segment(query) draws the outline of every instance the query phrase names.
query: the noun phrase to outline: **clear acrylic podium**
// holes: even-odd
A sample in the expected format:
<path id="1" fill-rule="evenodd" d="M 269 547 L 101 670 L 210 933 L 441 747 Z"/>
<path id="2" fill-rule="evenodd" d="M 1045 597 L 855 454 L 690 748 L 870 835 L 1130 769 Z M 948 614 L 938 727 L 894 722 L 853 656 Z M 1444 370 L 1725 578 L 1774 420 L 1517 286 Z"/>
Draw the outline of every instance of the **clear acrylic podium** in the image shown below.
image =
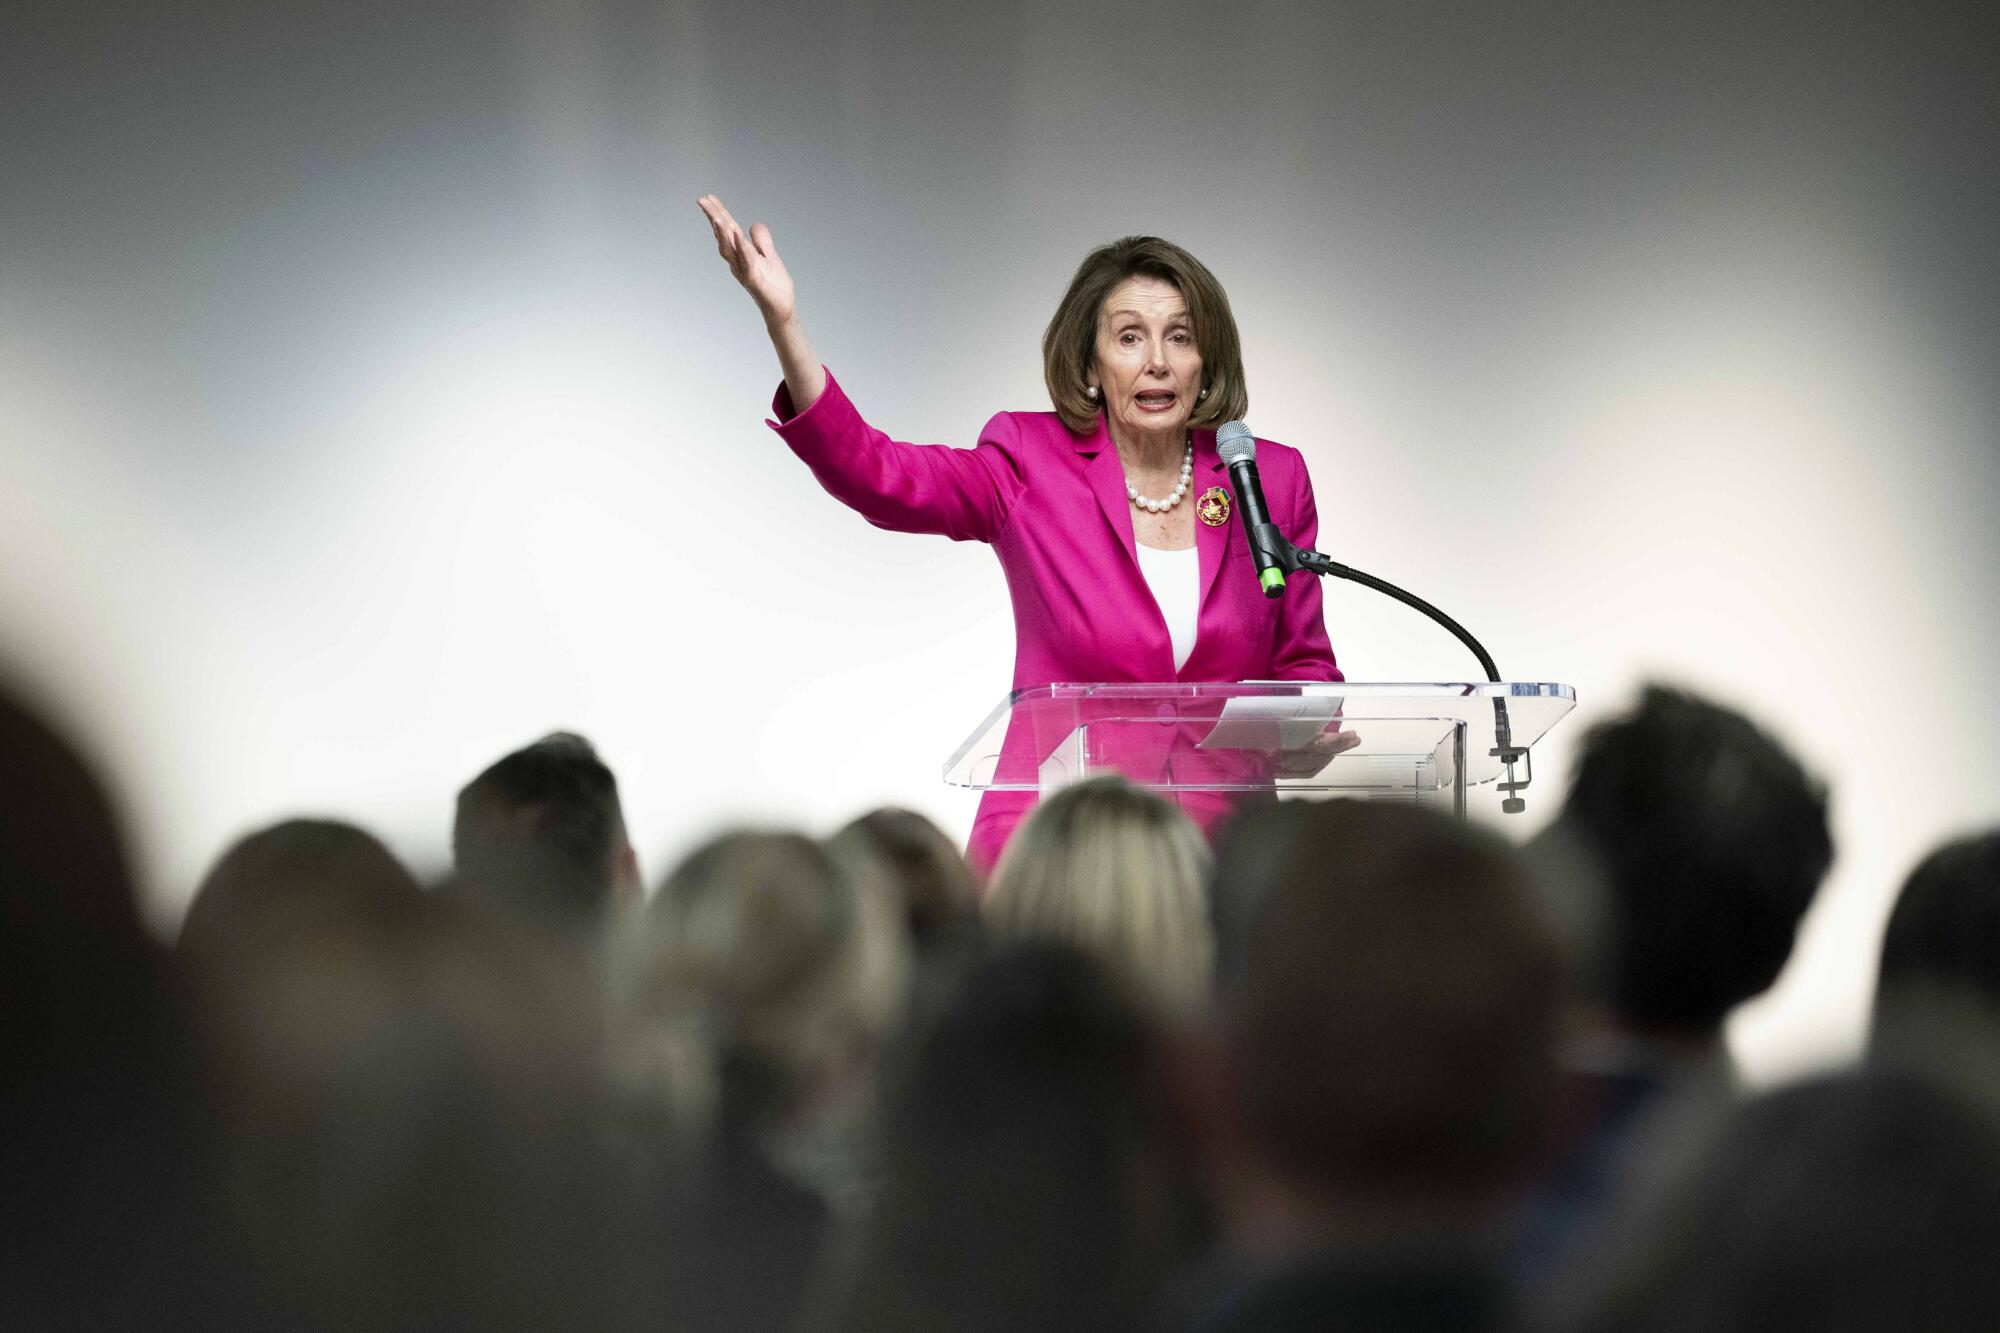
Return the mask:
<path id="1" fill-rule="evenodd" d="M 1116 771 L 1144 787 L 1165 791 L 1266 792 L 1396 799 L 1435 805 L 1463 817 L 1468 788 L 1507 776 L 1496 736 L 1496 700 L 1515 746 L 1526 752 L 1575 706 L 1573 688 L 1553 683 L 1390 683 L 1246 682 L 1242 683 L 1059 684 L 1012 692 L 957 749 L 944 767 L 947 784 L 983 790 L 1046 792 L 1092 775 Z M 1359 743 L 1323 763 L 1310 744 L 1332 725 L 1356 735 Z M 1527 780 L 1518 772 L 1501 790 L 1518 790 Z"/>

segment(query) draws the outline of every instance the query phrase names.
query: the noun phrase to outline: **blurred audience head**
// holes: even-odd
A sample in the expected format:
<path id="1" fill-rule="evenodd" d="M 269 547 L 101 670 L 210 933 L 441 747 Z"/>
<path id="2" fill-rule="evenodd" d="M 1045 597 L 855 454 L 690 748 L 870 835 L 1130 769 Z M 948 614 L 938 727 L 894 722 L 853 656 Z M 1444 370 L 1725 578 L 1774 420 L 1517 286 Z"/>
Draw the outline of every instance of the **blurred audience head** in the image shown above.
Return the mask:
<path id="1" fill-rule="evenodd" d="M 249 1163 L 250 1135 L 283 1142 L 335 1099 L 363 1051 L 384 1027 L 395 1024 L 408 1001 L 409 982 L 400 970 L 422 898 L 420 886 L 379 840 L 357 827 L 335 820 L 287 820 L 243 837 L 224 852 L 198 886 L 182 924 L 176 950 L 200 1004 L 201 1032 L 213 1090 L 238 1139 L 235 1165 Z M 237 1204 L 254 1214 L 269 1206 L 260 1186 L 247 1186 Z M 248 1176 L 262 1175 L 262 1164 L 249 1164 Z"/>
<path id="2" fill-rule="evenodd" d="M 612 982 L 621 1082 L 671 1116 L 671 1133 L 705 1132 L 718 1115 L 725 1124 L 771 1131 L 807 1115 L 869 1072 L 884 1039 L 900 1016 L 908 965 L 908 946 L 894 903 L 850 872 L 820 843 L 797 833 L 741 830 L 712 839 L 674 868 L 619 943 Z"/>
<path id="3" fill-rule="evenodd" d="M 857 1330 L 1119 1329 L 1137 1327 L 1160 1268 L 1178 1256 L 1163 1180 L 1153 1078 L 1153 1035 L 1145 1008 L 1090 954 L 1052 940 L 1004 943 L 963 978 L 891 1087 L 882 1127 L 881 1191 L 841 1327 Z"/>
<path id="4" fill-rule="evenodd" d="M 997 865 L 985 908 L 986 924 L 997 938 L 1059 940 L 1096 954 L 1119 978 L 1166 1011 L 1189 1011 L 1206 1001 L 1213 973 L 1213 936 L 1205 884 L 1210 856 L 1197 828 L 1177 807 L 1115 775 L 1074 783 L 1041 802 L 1017 830 Z"/>
<path id="5" fill-rule="evenodd" d="M 71 744 L 25 700 L 10 696 L 0 679 L 0 772 L 6 775 L 10 797 L 0 803 L 0 947 L 30 968 L 58 940 L 65 949 L 132 948 L 144 942 L 119 821 L 110 797 L 90 766 Z"/>
<path id="6" fill-rule="evenodd" d="M 586 739 L 560 731 L 502 757 L 459 792 L 453 831 L 454 863 L 462 893 L 525 920 L 588 936 L 600 932 L 617 912 L 636 904 L 641 894 L 636 857 L 628 838 L 615 776 Z"/>
<path id="7" fill-rule="evenodd" d="M 294 818 L 243 837 L 222 855 L 196 890 L 182 924 L 176 949 L 198 979 L 207 982 L 252 971 L 272 973 L 312 966 L 314 953 L 334 955 L 375 944 L 394 914 L 409 911 L 421 892 L 417 882 L 378 839 L 361 829 L 339 821 Z"/>
<path id="8" fill-rule="evenodd" d="M 1877 1066 L 1808 1079 L 1745 1102 L 1606 1233 L 1597 1260 L 1554 1289 L 1540 1326 L 1561 1333 L 1753 1333 L 1773 1329 L 1812 1329 L 1819 1333 L 1888 1333 L 1896 1329 L 1990 1329 L 2000 1317 L 2000 1271 L 1991 1260 L 2000 1239 L 2000 1120 L 1989 1097 L 1907 1067 Z"/>
<path id="9" fill-rule="evenodd" d="M 1 1048 L 23 1071 L 44 1060 L 56 1065 L 100 1059 L 147 1061 L 171 1024 L 162 954 L 141 921 L 119 817 L 108 789 L 69 739 L 0 680 L 0 772 L 8 780 L 9 798 L 0 802 L 0 1031 L 8 1038 Z"/>
<path id="10" fill-rule="evenodd" d="M 1914 997 L 1917 1002 L 1946 992 L 2000 1011 L 2000 830 L 1947 842 L 1921 861 L 1902 887 L 1887 924 L 1881 949 L 1877 1013 Z"/>
<path id="11" fill-rule="evenodd" d="M 959 849 L 931 820 L 915 812 L 897 808 L 881 808 L 854 819 L 829 840 L 830 847 L 839 855 L 870 858 L 886 872 L 898 895 L 911 938 L 921 948 L 956 933 L 978 918 L 979 882 Z"/>
<path id="12" fill-rule="evenodd" d="M 200 986 L 212 1095 L 229 1129 L 222 1178 L 244 1268 L 258 1277 L 271 1318 L 286 1327 L 403 1328 L 435 1319 L 483 1328 L 545 1327 L 578 1310 L 629 1297 L 613 1272 L 606 1190 L 591 1161 L 597 1079 L 596 1012 L 576 980 L 568 951 L 549 947 L 547 934 L 445 896 L 426 894 L 375 837 L 341 822 L 293 819 L 243 838 L 221 857 L 192 902 L 178 948 Z"/>
<path id="13" fill-rule="evenodd" d="M 595 1011 L 546 935 L 450 898 L 428 895 L 389 917 L 338 970 L 273 995 L 274 1016 L 260 1023 L 270 1040 L 255 1069 L 259 1114 L 235 1147 L 249 1252 L 271 1273 L 286 1325 L 384 1329 L 432 1326 L 508 1329 L 611 1325 L 643 1300 L 628 1248 L 636 1230 L 598 1154 L 600 1073 Z"/>
<path id="14" fill-rule="evenodd" d="M 1246 940 L 1257 913 L 1278 883 L 1291 848 L 1316 807 L 1314 801 L 1273 801 L 1245 804 L 1218 829 L 1209 881 L 1210 916 L 1215 946 L 1215 981 L 1224 990 L 1243 981 Z"/>
<path id="15" fill-rule="evenodd" d="M 1612 1017 L 1632 1030 L 1682 1039 L 1716 1041 L 1729 1010 L 1770 987 L 1790 955 L 1798 927 L 1832 859 L 1825 791 L 1778 742 L 1740 714 L 1683 692 L 1651 685 L 1633 711 L 1590 729 L 1560 819 L 1602 867 L 1607 903 L 1607 984 Z"/>
<path id="16" fill-rule="evenodd" d="M 232 1315 L 207 1207 L 206 1140 L 180 996 L 166 958 L 141 923 L 120 824 L 110 792 L 71 740 L 33 706 L 0 683 L 0 767 L 9 795 L 0 804 L 0 1328 L 194 1327 L 203 1316 L 226 1323 Z"/>
<path id="17" fill-rule="evenodd" d="M 1219 1010 L 1241 1132 L 1255 1163 L 1295 1198 L 1333 1207 L 1353 1219 L 1379 1215 L 1473 1216 L 1521 1182 L 1527 1160 L 1542 1138 L 1553 1081 L 1556 1016 L 1564 978 L 1557 943 L 1538 909 L 1521 862 L 1502 842 L 1465 824 L 1409 806 L 1339 800 L 1309 804 L 1260 825 L 1280 842 L 1264 865 L 1268 879 L 1244 910 L 1239 961 L 1225 975 Z"/>

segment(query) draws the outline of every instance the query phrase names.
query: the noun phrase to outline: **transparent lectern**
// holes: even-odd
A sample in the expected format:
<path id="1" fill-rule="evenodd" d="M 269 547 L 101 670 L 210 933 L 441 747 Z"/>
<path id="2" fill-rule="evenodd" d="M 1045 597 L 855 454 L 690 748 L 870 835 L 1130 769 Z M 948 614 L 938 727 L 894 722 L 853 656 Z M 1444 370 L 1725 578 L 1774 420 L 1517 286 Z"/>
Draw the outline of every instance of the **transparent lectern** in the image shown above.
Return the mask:
<path id="1" fill-rule="evenodd" d="M 1073 781 L 1114 771 L 1145 787 L 1165 791 L 1266 792 L 1393 799 L 1435 805 L 1463 817 L 1468 787 L 1495 782 L 1513 809 L 1532 776 L 1528 752 L 1575 704 L 1573 688 L 1553 683 L 1392 683 L 1246 682 L 1058 684 L 1015 691 L 956 749 L 944 768 L 947 784 L 983 790 L 1048 792 Z M 1323 735 L 1336 730 L 1354 734 L 1353 747 L 1329 757 Z"/>

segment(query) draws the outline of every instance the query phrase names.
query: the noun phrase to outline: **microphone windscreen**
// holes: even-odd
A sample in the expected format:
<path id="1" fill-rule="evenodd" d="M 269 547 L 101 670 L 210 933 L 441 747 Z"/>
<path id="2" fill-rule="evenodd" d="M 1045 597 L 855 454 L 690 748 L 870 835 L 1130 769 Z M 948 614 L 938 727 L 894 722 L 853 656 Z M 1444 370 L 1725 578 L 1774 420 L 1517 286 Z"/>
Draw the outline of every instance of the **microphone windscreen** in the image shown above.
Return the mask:
<path id="1" fill-rule="evenodd" d="M 1240 462 L 1254 461 L 1256 450 L 1255 438 L 1247 426 L 1240 420 L 1233 420 L 1223 424 L 1216 432 L 1216 444 L 1219 455 L 1226 465 L 1234 465 Z"/>

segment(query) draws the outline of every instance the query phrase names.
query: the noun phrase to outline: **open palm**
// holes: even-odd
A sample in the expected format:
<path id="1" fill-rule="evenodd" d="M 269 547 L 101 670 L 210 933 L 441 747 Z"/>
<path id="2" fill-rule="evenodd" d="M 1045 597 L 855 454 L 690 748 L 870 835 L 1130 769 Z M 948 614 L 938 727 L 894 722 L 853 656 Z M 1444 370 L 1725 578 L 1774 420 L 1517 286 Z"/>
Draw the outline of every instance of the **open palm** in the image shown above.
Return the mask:
<path id="1" fill-rule="evenodd" d="M 732 274 L 756 302 L 768 325 L 790 320 L 797 310 L 794 283 L 776 250 L 769 229 L 763 223 L 754 224 L 747 235 L 717 196 L 707 194 L 697 202 L 712 227 L 720 255 L 729 264 Z"/>

